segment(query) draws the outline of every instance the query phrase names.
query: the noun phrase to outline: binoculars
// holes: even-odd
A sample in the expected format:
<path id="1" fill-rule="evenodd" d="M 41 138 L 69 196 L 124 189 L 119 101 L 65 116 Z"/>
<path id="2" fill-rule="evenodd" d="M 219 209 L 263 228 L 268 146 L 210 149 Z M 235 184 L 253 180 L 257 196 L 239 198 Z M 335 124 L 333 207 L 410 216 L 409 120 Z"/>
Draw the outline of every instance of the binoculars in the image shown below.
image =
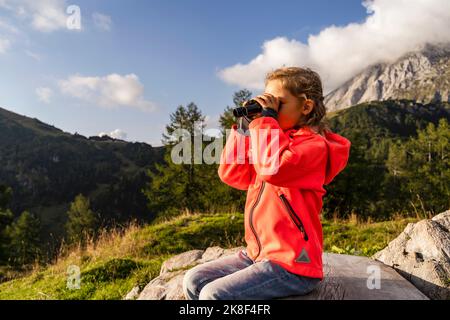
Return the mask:
<path id="1" fill-rule="evenodd" d="M 249 100 L 249 101 L 245 107 L 238 107 L 233 109 L 233 115 L 237 118 L 245 116 L 250 117 L 252 117 L 257 114 L 261 112 L 263 108 L 256 100 L 253 99 Z"/>

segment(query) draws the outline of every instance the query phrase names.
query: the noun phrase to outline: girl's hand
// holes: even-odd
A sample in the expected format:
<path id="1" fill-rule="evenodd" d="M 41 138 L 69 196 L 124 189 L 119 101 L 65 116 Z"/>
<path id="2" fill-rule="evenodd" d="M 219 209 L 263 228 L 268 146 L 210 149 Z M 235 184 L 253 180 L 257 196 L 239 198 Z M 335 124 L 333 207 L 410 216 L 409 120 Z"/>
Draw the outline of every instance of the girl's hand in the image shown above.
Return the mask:
<path id="1" fill-rule="evenodd" d="M 279 107 L 280 103 L 278 98 L 269 93 L 265 93 L 263 94 L 258 96 L 254 98 L 253 99 L 257 101 L 263 108 L 270 108 L 276 111 L 277 112 L 279 111 Z"/>

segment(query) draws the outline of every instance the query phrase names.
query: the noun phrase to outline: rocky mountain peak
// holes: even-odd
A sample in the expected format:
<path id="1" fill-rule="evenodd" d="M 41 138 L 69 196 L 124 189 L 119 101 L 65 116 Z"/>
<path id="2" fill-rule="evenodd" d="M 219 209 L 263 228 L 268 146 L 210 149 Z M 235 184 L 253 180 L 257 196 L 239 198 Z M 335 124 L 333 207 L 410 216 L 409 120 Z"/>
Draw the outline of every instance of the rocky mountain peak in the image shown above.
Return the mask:
<path id="1" fill-rule="evenodd" d="M 360 103 L 377 100 L 402 99 L 416 100 L 417 102 L 426 103 L 438 101 L 450 102 L 450 44 L 445 43 L 443 44 L 426 44 L 416 51 L 408 53 L 391 63 L 384 62 L 370 66 L 335 90 L 330 93 L 325 97 L 325 101 L 328 111 L 334 111 L 347 108 Z"/>

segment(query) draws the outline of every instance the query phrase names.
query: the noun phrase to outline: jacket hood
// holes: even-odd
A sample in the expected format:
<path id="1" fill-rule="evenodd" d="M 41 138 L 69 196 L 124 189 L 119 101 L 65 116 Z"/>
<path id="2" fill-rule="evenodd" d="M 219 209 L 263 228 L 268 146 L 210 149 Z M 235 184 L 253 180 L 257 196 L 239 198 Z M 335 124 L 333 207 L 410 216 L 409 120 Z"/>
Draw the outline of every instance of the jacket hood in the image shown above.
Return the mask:
<path id="1" fill-rule="evenodd" d="M 349 158 L 350 152 L 351 142 L 346 138 L 338 134 L 331 131 L 325 130 L 325 136 L 318 134 L 317 135 L 323 138 L 327 146 L 328 153 L 327 162 L 327 167 L 325 176 L 325 180 L 324 184 L 327 185 L 346 167 Z M 305 134 L 308 135 L 312 134 L 316 134 L 309 126 L 305 126 L 297 130 L 293 129 L 289 129 L 284 132 L 286 133 L 294 135 L 301 135 Z"/>
<path id="2" fill-rule="evenodd" d="M 324 140 L 328 148 L 328 157 L 327 166 L 324 185 L 327 185 L 333 180 L 336 175 L 344 169 L 347 164 L 349 158 L 351 143 L 348 139 L 336 133 L 330 131 L 326 131 L 325 134 Z"/>

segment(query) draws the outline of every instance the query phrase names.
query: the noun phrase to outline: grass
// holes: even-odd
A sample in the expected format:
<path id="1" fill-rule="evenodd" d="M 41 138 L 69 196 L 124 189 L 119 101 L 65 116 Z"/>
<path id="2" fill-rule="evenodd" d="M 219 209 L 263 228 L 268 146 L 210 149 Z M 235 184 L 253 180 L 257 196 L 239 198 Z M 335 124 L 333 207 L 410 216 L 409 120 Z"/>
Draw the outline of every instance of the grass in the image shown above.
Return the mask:
<path id="1" fill-rule="evenodd" d="M 392 220 L 379 222 L 361 222 L 356 220 L 354 214 L 347 220 L 328 220 L 322 221 L 323 232 L 324 236 L 324 251 L 343 254 L 348 254 L 366 256 L 370 256 L 386 247 L 388 243 L 398 236 L 404 229 L 408 223 L 418 222 L 420 218 L 402 217 L 397 217 Z"/>
<path id="2" fill-rule="evenodd" d="M 0 284 L 0 299 L 122 299 L 136 284 L 142 289 L 149 281 L 158 275 L 163 261 L 176 254 L 193 249 L 203 249 L 216 245 L 226 248 L 244 245 L 243 213 L 199 214 L 184 213 L 179 216 L 164 220 L 160 219 L 149 225 L 142 227 L 132 224 L 123 231 L 104 232 L 95 243 L 91 241 L 85 249 L 78 248 L 62 251 L 57 261 L 52 265 L 45 267 L 37 267 L 26 276 Z M 373 223 L 369 222 L 360 222 L 355 219 L 323 221 L 324 241 L 324 250 L 329 252 L 344 253 L 369 256 L 384 247 L 404 229 L 408 223 L 417 221 L 417 219 L 399 217 L 391 221 Z M 79 289 L 68 289 L 67 282 L 73 275 L 70 271 L 71 266 L 77 266 L 80 271 L 81 284 Z"/>

